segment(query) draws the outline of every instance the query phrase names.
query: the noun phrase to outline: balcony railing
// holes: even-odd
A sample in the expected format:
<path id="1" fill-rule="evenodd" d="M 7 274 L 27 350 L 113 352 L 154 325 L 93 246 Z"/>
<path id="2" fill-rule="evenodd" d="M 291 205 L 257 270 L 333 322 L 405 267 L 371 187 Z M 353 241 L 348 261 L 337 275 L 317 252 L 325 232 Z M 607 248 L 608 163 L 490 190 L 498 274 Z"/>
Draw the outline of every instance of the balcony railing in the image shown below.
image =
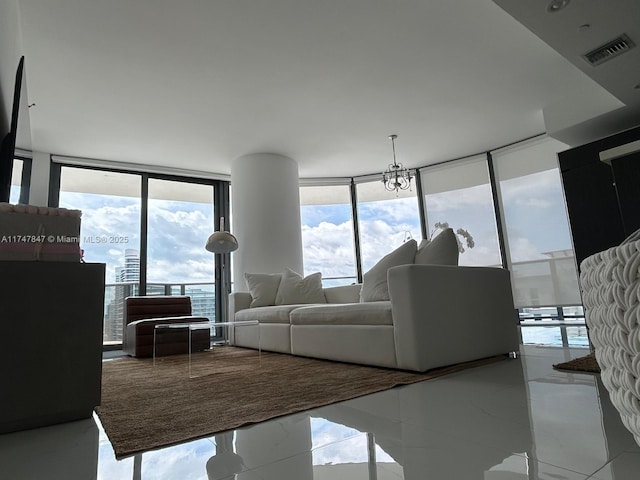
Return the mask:
<path id="1" fill-rule="evenodd" d="M 124 311 L 124 299 L 130 296 L 140 295 L 139 282 L 122 282 L 105 284 L 105 297 L 103 335 L 103 345 L 113 345 L 122 343 L 123 335 Z M 215 285 L 212 281 L 205 283 L 147 283 L 147 296 L 170 295 L 185 295 L 191 297 L 193 315 L 207 317 L 210 321 L 215 322 Z"/>

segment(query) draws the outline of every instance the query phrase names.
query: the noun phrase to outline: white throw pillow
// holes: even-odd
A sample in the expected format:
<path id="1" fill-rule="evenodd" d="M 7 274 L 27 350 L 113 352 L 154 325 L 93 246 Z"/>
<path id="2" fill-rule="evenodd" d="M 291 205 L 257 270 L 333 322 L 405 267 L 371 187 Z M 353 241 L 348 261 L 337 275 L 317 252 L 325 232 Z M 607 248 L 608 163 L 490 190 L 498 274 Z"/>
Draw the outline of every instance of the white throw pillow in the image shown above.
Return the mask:
<path id="1" fill-rule="evenodd" d="M 387 272 L 389 268 L 400 265 L 411 264 L 413 263 L 417 247 L 417 242 L 411 239 L 378 261 L 369 271 L 364 274 L 362 287 L 360 297 L 360 302 L 382 301 L 389 300 L 388 286 L 387 281 Z"/>
<path id="2" fill-rule="evenodd" d="M 321 272 L 314 273 L 304 278 L 299 274 L 288 268 L 282 275 L 282 279 L 278 288 L 275 301 L 275 305 L 309 304 L 314 303 L 326 303 L 326 300 L 323 289 Z"/>
<path id="3" fill-rule="evenodd" d="M 268 274 L 246 273 L 244 274 L 246 283 L 252 298 L 250 308 L 265 306 L 275 305 L 276 295 L 282 278 L 282 274 Z"/>
<path id="4" fill-rule="evenodd" d="M 430 240 L 422 240 L 415 255 L 415 264 L 454 265 L 458 265 L 459 256 L 458 243 L 455 234 L 451 228 L 447 228 L 434 237 Z"/>

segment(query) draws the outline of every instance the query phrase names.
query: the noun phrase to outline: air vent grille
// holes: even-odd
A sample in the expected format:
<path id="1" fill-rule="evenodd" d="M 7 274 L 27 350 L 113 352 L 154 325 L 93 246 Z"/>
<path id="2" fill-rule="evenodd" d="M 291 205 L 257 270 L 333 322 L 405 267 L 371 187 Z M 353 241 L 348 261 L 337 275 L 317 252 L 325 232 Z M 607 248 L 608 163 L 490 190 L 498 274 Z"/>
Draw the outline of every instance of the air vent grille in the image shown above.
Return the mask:
<path id="1" fill-rule="evenodd" d="M 632 49 L 636 45 L 625 33 L 617 38 L 587 53 L 583 56 L 591 65 L 596 66 L 614 58 Z"/>

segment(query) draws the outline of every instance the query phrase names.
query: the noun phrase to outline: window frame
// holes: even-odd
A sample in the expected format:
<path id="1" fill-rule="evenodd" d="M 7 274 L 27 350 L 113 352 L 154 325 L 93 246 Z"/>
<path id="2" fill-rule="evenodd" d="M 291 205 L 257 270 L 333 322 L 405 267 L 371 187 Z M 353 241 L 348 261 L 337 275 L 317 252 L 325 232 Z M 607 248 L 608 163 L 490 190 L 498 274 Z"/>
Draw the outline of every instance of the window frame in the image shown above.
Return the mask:
<path id="1" fill-rule="evenodd" d="M 62 172 L 63 167 L 135 175 L 139 176 L 141 184 L 140 197 L 141 204 L 140 227 L 140 243 L 139 247 L 140 269 L 138 295 L 143 296 L 147 294 L 148 236 L 148 210 L 149 180 L 154 179 L 212 186 L 214 224 L 210 228 L 214 232 L 222 217 L 230 219 L 230 182 L 226 180 L 152 172 L 122 168 L 116 168 L 103 165 L 82 164 L 74 162 L 66 162 L 52 159 L 50 164 L 49 191 L 48 206 L 58 208 L 59 204 Z M 231 285 L 231 268 L 222 269 L 223 257 L 225 265 L 230 265 L 230 254 L 214 254 L 212 260 L 214 264 L 214 276 L 215 316 L 216 321 L 226 321 L 222 318 L 225 313 L 224 302 L 223 284 Z M 215 336 L 211 336 L 213 342 L 223 340 L 224 329 L 215 329 Z M 120 344 L 102 347 L 106 350 L 120 348 Z M 224 274 L 225 282 L 221 281 Z"/>

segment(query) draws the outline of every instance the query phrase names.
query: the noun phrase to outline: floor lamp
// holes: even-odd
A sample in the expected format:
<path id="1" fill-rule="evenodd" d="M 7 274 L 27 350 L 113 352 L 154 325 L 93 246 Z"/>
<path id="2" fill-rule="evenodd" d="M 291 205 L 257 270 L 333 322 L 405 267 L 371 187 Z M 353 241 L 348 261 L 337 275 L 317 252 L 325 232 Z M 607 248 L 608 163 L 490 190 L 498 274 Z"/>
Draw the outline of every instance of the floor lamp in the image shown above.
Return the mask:
<path id="1" fill-rule="evenodd" d="M 229 291 L 226 279 L 226 255 L 238 249 L 238 242 L 234 235 L 224 229 L 224 217 L 220 217 L 220 230 L 210 235 L 206 243 L 205 248 L 208 251 L 217 254 L 221 254 L 221 276 L 223 296 L 222 301 L 222 307 L 223 321 L 231 321 L 227 318 L 228 310 L 228 297 Z"/>

